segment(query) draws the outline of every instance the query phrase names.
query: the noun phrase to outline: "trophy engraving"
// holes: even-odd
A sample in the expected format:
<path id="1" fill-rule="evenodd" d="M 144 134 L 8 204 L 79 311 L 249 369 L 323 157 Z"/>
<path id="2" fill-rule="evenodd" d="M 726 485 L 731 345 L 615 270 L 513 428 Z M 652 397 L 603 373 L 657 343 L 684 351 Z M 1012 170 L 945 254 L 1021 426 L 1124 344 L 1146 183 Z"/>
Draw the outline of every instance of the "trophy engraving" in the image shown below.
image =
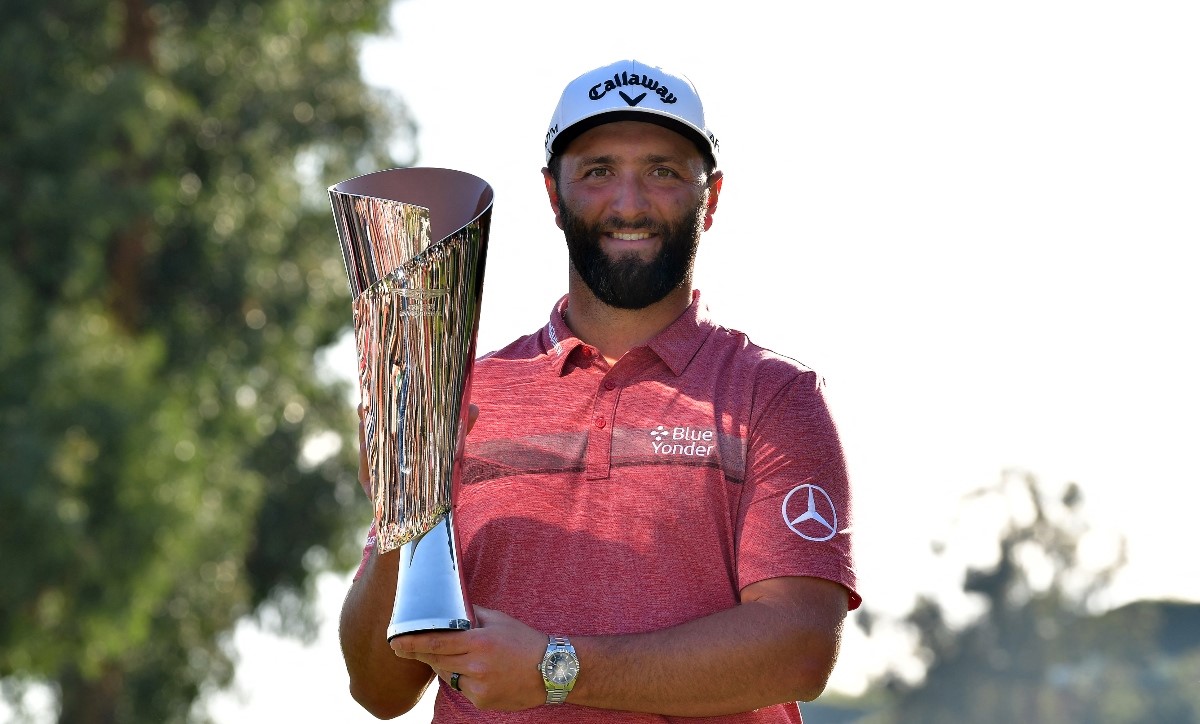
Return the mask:
<path id="1" fill-rule="evenodd" d="M 385 170 L 347 180 L 328 188 L 353 300 L 353 320 L 378 552 L 401 549 L 395 603 L 387 638 L 418 631 L 470 628 L 473 614 L 462 583 L 453 522 L 452 491 L 458 479 L 465 436 L 493 193 L 486 181 L 459 171 L 429 167 Z"/>

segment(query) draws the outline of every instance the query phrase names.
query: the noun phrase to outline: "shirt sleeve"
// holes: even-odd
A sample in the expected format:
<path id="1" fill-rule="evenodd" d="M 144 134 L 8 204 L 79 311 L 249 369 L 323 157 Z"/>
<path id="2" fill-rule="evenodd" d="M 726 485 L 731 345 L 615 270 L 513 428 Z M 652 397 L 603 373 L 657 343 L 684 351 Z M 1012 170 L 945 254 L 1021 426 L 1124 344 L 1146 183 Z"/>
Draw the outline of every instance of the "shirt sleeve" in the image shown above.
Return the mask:
<path id="1" fill-rule="evenodd" d="M 765 402 L 752 418 L 747 445 L 747 473 L 739 511 L 738 572 L 740 588 L 758 581 L 781 576 L 812 576 L 839 583 L 849 591 L 851 611 L 860 605 L 852 548 L 852 497 L 842 445 L 823 393 L 823 380 L 809 369 L 792 376 Z"/>
<path id="2" fill-rule="evenodd" d="M 353 580 L 356 581 L 361 577 L 371 556 L 375 546 L 377 536 L 374 521 L 369 528 L 360 563 L 354 575 Z"/>

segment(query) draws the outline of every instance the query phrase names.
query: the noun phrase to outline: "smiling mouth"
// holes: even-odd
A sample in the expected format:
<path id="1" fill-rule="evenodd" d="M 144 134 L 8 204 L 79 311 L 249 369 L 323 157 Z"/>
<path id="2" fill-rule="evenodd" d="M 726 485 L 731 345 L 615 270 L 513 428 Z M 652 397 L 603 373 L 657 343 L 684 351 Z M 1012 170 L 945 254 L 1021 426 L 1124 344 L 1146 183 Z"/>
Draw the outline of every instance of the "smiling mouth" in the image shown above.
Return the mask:
<path id="1" fill-rule="evenodd" d="M 627 241 L 636 241 L 650 238 L 652 234 L 644 232 L 611 232 L 610 236 L 615 239 Z"/>

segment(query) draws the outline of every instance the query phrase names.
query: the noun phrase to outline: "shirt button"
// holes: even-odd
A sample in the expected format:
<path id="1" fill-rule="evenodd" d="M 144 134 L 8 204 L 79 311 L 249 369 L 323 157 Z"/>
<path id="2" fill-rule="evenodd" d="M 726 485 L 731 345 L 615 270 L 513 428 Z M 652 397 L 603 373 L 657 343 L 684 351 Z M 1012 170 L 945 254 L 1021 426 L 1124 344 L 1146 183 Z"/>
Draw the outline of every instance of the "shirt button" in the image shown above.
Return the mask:
<path id="1" fill-rule="evenodd" d="M 616 383 L 610 380 L 604 383 L 604 389 L 611 391 L 616 388 Z"/>
<path id="2" fill-rule="evenodd" d="M 605 419 L 601 417 L 597 417 L 595 420 L 595 424 L 596 428 L 601 429 L 605 427 L 606 423 Z"/>

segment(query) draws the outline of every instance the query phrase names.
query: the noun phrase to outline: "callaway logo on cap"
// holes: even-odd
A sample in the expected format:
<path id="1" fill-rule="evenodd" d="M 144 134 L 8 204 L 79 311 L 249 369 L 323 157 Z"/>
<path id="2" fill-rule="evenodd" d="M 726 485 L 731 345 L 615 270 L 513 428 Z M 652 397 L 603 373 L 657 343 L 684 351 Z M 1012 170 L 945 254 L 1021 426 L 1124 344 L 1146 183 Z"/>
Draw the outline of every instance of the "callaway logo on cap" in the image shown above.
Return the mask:
<path id="1" fill-rule="evenodd" d="M 703 151 L 715 158 L 718 147 L 717 139 L 705 124 L 703 107 L 695 88 L 686 77 L 633 60 L 624 60 L 584 73 L 567 85 L 554 112 L 545 139 L 546 161 L 586 130 L 602 124 L 619 120 L 638 120 L 663 125 L 688 137 Z"/>

